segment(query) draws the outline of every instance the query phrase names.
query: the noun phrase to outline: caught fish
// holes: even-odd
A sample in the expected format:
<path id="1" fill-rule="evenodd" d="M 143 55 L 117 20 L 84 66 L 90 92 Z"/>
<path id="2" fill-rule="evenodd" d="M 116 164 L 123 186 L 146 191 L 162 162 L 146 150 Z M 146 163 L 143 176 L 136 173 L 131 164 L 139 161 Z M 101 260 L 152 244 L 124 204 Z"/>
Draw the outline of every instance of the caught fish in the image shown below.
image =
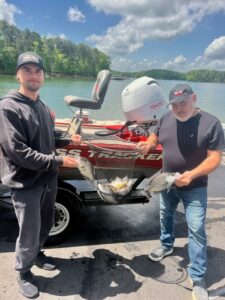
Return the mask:
<path id="1" fill-rule="evenodd" d="M 89 160 L 83 157 L 79 157 L 78 160 L 78 168 L 82 176 L 87 180 L 93 181 L 95 180 L 94 175 L 94 169 L 93 165 L 89 162 Z"/>
<path id="2" fill-rule="evenodd" d="M 110 182 L 98 183 L 97 188 L 97 190 L 99 194 L 102 199 L 103 200 L 110 203 L 115 204 L 120 202 L 123 196 L 127 195 L 130 191 L 132 187 L 132 182 L 131 178 L 130 180 L 126 177 L 122 178 L 116 177 L 116 179 L 115 179 Z"/>
<path id="3" fill-rule="evenodd" d="M 163 172 L 158 174 L 157 174 L 151 178 L 148 184 L 144 190 L 144 192 L 149 193 L 157 193 L 167 189 L 168 190 L 169 190 L 173 183 L 180 177 L 180 173 L 175 173 Z"/>
<path id="4" fill-rule="evenodd" d="M 109 183 L 110 188 L 112 189 L 114 193 L 120 195 L 120 196 L 124 196 L 131 190 L 132 186 L 132 180 L 127 177 L 121 178 L 117 177 Z"/>
<path id="5" fill-rule="evenodd" d="M 98 183 L 97 186 L 97 191 L 101 199 L 106 202 L 112 204 L 118 204 L 118 201 L 114 194 L 113 190 L 110 187 L 108 183 L 104 183 L 102 184 Z"/>

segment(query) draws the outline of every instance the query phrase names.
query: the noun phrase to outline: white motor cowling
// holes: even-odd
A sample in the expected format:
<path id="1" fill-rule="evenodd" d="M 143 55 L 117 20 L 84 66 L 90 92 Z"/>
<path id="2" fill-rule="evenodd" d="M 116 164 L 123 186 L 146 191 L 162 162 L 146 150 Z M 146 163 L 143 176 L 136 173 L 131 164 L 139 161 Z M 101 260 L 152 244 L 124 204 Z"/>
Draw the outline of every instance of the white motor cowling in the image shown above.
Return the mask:
<path id="1" fill-rule="evenodd" d="M 125 115 L 127 121 L 135 121 L 139 123 L 143 123 L 147 122 L 156 121 L 168 110 L 167 103 L 162 89 L 156 80 L 147 76 L 143 76 L 135 80 L 131 83 L 123 90 L 122 95 L 122 108 Z"/>

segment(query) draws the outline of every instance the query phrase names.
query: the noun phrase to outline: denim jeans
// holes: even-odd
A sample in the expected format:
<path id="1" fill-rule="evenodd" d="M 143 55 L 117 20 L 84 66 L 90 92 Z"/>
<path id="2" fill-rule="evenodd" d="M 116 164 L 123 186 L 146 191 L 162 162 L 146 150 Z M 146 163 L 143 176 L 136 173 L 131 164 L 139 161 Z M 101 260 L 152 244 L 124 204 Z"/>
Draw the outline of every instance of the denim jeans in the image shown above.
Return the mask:
<path id="1" fill-rule="evenodd" d="M 173 247 L 175 239 L 174 231 L 175 223 L 175 216 L 177 207 L 180 200 L 183 202 L 188 229 L 188 248 L 190 263 L 188 270 L 189 275 L 193 281 L 203 279 L 206 271 L 207 261 L 207 240 L 205 228 L 205 222 L 207 206 L 207 187 L 201 187 L 188 190 L 180 190 L 176 188 L 171 188 L 169 192 L 163 191 L 160 198 L 160 216 L 161 234 L 160 239 L 162 246 L 168 249 Z"/>

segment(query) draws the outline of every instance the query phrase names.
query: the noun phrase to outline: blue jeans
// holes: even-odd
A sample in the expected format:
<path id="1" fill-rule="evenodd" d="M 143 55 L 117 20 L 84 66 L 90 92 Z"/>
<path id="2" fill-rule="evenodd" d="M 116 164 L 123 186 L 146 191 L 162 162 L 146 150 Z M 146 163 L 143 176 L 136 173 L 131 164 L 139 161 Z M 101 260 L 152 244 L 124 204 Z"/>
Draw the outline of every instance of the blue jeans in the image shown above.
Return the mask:
<path id="1" fill-rule="evenodd" d="M 188 270 L 189 275 L 193 281 L 203 279 L 206 271 L 207 261 L 207 240 L 205 228 L 205 222 L 207 206 L 207 187 L 201 187 L 188 190 L 179 190 L 175 188 L 171 188 L 169 192 L 163 191 L 160 198 L 160 216 L 161 234 L 160 239 L 162 246 L 168 249 L 172 248 L 175 240 L 174 230 L 175 224 L 175 216 L 177 207 L 180 200 L 183 202 L 188 229 L 188 248 L 190 263 Z"/>

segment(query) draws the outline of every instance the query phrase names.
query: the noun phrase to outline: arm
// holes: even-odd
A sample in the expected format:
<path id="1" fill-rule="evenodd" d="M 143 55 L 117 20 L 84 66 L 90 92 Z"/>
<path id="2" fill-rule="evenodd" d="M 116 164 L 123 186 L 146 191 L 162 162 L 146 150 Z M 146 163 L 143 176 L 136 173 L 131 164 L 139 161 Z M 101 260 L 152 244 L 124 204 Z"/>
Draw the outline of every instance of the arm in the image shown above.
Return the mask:
<path id="1" fill-rule="evenodd" d="M 13 112 L 15 111 L 1 109 L 0 113 L 1 123 L 1 132 L 0 141 L 2 150 L 9 159 L 17 165 L 27 169 L 36 170 L 41 170 L 52 169 L 62 164 L 62 158 L 58 157 L 53 154 L 45 154 L 41 153 L 36 150 L 32 149 L 29 145 L 26 132 L 24 128 L 24 125 L 17 113 Z"/>
<path id="2" fill-rule="evenodd" d="M 187 171 L 182 174 L 181 175 L 179 179 L 175 181 L 175 184 L 180 187 L 189 185 L 193 179 L 203 176 L 207 175 L 215 170 L 219 165 L 221 161 L 222 155 L 222 151 L 220 150 L 208 150 L 207 152 L 207 156 L 205 160 L 195 168 L 189 171 Z"/>
<path id="3" fill-rule="evenodd" d="M 63 156 L 63 162 L 61 166 L 67 168 L 73 168 L 78 167 L 79 161 L 79 160 L 69 156 Z"/>
<path id="4" fill-rule="evenodd" d="M 154 133 L 152 133 L 147 139 L 147 140 L 143 142 L 139 142 L 137 145 L 137 147 L 140 151 L 141 153 L 145 154 L 149 152 L 150 150 L 154 150 L 157 146 L 159 142 L 158 140 L 158 136 Z"/>
<path id="5" fill-rule="evenodd" d="M 70 136 L 70 139 L 74 145 L 80 145 L 82 142 L 82 137 L 78 134 L 74 134 Z"/>
<path id="6" fill-rule="evenodd" d="M 30 147 L 27 144 L 26 134 L 24 130 L 23 126 L 18 117 L 18 116 L 13 113 L 1 111 L 0 116 L 2 120 L 2 126 L 0 138 L 0 141 L 2 149 L 6 154 L 9 159 L 19 166 L 27 169 L 36 170 L 43 170 L 55 168 L 56 166 L 69 167 L 77 167 L 78 163 L 77 160 L 71 157 L 67 156 L 62 157 L 52 154 L 47 155 L 34 150 Z M 80 136 L 75 138 L 78 144 L 80 141 Z"/>
<path id="7" fill-rule="evenodd" d="M 77 146 L 81 144 L 82 142 L 82 137 L 78 134 L 74 134 L 69 137 L 60 137 L 59 133 L 55 131 L 54 130 L 55 147 L 58 148 L 64 147 L 68 145 L 72 142 L 72 144 Z"/>

